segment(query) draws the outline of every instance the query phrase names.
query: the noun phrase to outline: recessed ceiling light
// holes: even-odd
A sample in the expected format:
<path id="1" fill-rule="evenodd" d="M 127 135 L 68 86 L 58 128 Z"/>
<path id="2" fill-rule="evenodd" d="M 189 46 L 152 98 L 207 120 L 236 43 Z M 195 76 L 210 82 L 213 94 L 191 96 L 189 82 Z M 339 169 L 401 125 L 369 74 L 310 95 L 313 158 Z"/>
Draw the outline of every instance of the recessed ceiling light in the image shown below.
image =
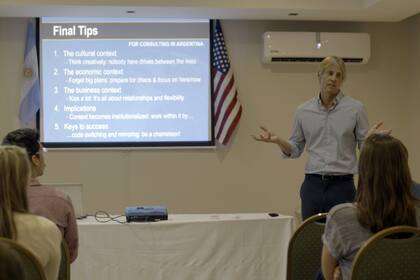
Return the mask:
<path id="1" fill-rule="evenodd" d="M 292 13 L 287 14 L 290 16 L 296 16 L 300 15 L 296 12 Z"/>

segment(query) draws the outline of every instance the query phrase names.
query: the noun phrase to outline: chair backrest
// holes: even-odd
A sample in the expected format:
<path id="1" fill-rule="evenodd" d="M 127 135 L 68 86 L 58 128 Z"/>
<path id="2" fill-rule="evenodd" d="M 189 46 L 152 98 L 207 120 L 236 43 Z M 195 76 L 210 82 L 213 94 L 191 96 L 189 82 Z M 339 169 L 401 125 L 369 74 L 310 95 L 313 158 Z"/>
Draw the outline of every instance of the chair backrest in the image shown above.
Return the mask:
<path id="1" fill-rule="evenodd" d="M 62 240 L 61 245 L 61 259 L 59 271 L 58 280 L 70 280 L 70 256 L 68 246 L 65 240 Z"/>
<path id="2" fill-rule="evenodd" d="M 290 240 L 288 249 L 287 272 L 287 280 L 297 280 L 314 279 L 318 272 L 320 272 L 321 266 L 321 256 L 323 244 L 321 239 L 325 226 L 325 221 L 327 213 L 319 213 L 305 220 L 297 229 Z"/>
<path id="3" fill-rule="evenodd" d="M 367 240 L 365 244 L 359 250 L 353 262 L 352 269 L 352 279 L 362 280 L 366 279 L 373 280 L 379 279 L 383 280 L 392 279 L 401 279 L 408 280 L 420 279 L 420 229 L 414 227 L 404 226 L 396 226 L 380 231 Z"/>
<path id="4" fill-rule="evenodd" d="M 46 275 L 45 277 L 44 271 L 41 265 L 35 256 L 27 249 L 18 243 L 10 239 L 0 237 L 0 243 L 7 244 L 10 249 L 15 251 L 19 256 L 19 260 L 23 269 L 23 273 L 24 277 L 23 279 L 28 280 L 46 280 Z"/>

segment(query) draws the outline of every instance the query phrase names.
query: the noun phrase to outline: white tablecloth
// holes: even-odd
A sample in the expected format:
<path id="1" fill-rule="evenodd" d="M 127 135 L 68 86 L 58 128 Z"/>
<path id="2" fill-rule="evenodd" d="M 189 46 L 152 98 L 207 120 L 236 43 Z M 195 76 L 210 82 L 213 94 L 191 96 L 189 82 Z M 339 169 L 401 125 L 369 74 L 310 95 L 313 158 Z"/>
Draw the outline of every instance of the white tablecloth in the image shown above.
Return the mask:
<path id="1" fill-rule="evenodd" d="M 122 224 L 111 222 L 104 224 L 99 223 L 92 217 L 78 222 L 80 243 L 78 259 L 71 266 L 71 280 L 88 280 L 93 279 L 108 280 L 129 280 L 133 279 L 156 280 L 266 280 L 286 279 L 287 247 L 293 228 L 293 218 L 289 216 L 270 217 L 265 214 L 225 214 L 169 215 L 168 221 Z"/>

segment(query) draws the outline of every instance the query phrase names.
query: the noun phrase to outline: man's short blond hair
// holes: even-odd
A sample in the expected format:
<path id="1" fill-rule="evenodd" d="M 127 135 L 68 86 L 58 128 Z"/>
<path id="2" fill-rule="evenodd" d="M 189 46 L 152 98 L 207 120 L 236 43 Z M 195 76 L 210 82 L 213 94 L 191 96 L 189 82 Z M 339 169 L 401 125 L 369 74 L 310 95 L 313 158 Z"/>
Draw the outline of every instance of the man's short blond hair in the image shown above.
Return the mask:
<path id="1" fill-rule="evenodd" d="M 336 65 L 339 66 L 340 69 L 342 74 L 343 81 L 345 80 L 346 76 L 346 69 L 344 61 L 340 58 L 336 56 L 327 56 L 329 57 L 325 57 L 321 62 L 319 66 L 318 75 L 318 77 L 320 77 L 328 66 L 332 65 Z"/>

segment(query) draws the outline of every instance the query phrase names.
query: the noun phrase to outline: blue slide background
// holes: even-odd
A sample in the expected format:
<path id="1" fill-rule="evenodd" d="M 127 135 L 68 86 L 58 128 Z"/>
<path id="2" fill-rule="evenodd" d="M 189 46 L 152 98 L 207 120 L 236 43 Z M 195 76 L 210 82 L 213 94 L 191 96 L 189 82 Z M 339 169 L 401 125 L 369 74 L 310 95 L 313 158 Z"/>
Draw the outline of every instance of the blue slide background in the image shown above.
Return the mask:
<path id="1" fill-rule="evenodd" d="M 110 39 L 88 40 L 76 39 L 56 40 L 44 39 L 42 43 L 42 56 L 43 98 L 42 107 L 44 122 L 44 142 L 138 142 L 181 141 L 211 141 L 210 117 L 210 53 L 209 39 Z M 161 59 L 165 60 L 176 59 L 196 61 L 196 64 L 182 64 L 178 63 L 170 65 L 145 64 L 129 65 L 110 65 L 109 60 L 141 60 L 154 60 Z M 117 119 L 111 120 L 74 120 L 74 115 L 90 115 L 141 114 L 150 119 L 124 120 Z M 154 99 L 151 101 L 109 101 L 111 97 L 121 98 L 125 96 L 141 96 Z M 100 91 L 115 87 L 119 93 L 75 93 L 76 89 L 88 88 Z M 132 46 L 134 42 L 159 42 L 170 45 L 171 41 L 175 46 L 146 47 Z M 147 79 L 169 78 L 172 83 L 138 83 L 139 77 Z M 96 108 L 96 112 L 70 112 L 64 108 L 75 108 L 88 105 Z M 81 62 L 105 60 L 106 66 L 74 64 L 77 59 Z M 102 75 L 76 75 L 78 70 L 102 70 Z M 176 42 L 201 42 L 202 46 L 183 47 L 176 46 Z M 162 95 L 183 97 L 184 101 L 171 101 L 159 100 Z M 130 78 L 137 82 L 109 83 L 112 78 Z M 179 77 L 200 79 L 199 83 L 180 83 Z M 84 56 L 76 57 L 76 52 L 83 51 L 96 53 L 93 57 Z M 103 75 L 106 70 L 122 71 L 123 75 L 117 74 Z M 100 56 L 96 51 L 109 51 L 112 56 Z M 103 78 L 107 78 L 108 83 L 94 83 Z M 156 118 L 160 114 L 162 119 L 151 119 L 152 113 Z M 171 114 L 169 119 L 163 119 L 166 114 Z M 172 136 L 164 136 L 167 131 Z M 69 56 L 73 52 L 74 56 Z"/>

